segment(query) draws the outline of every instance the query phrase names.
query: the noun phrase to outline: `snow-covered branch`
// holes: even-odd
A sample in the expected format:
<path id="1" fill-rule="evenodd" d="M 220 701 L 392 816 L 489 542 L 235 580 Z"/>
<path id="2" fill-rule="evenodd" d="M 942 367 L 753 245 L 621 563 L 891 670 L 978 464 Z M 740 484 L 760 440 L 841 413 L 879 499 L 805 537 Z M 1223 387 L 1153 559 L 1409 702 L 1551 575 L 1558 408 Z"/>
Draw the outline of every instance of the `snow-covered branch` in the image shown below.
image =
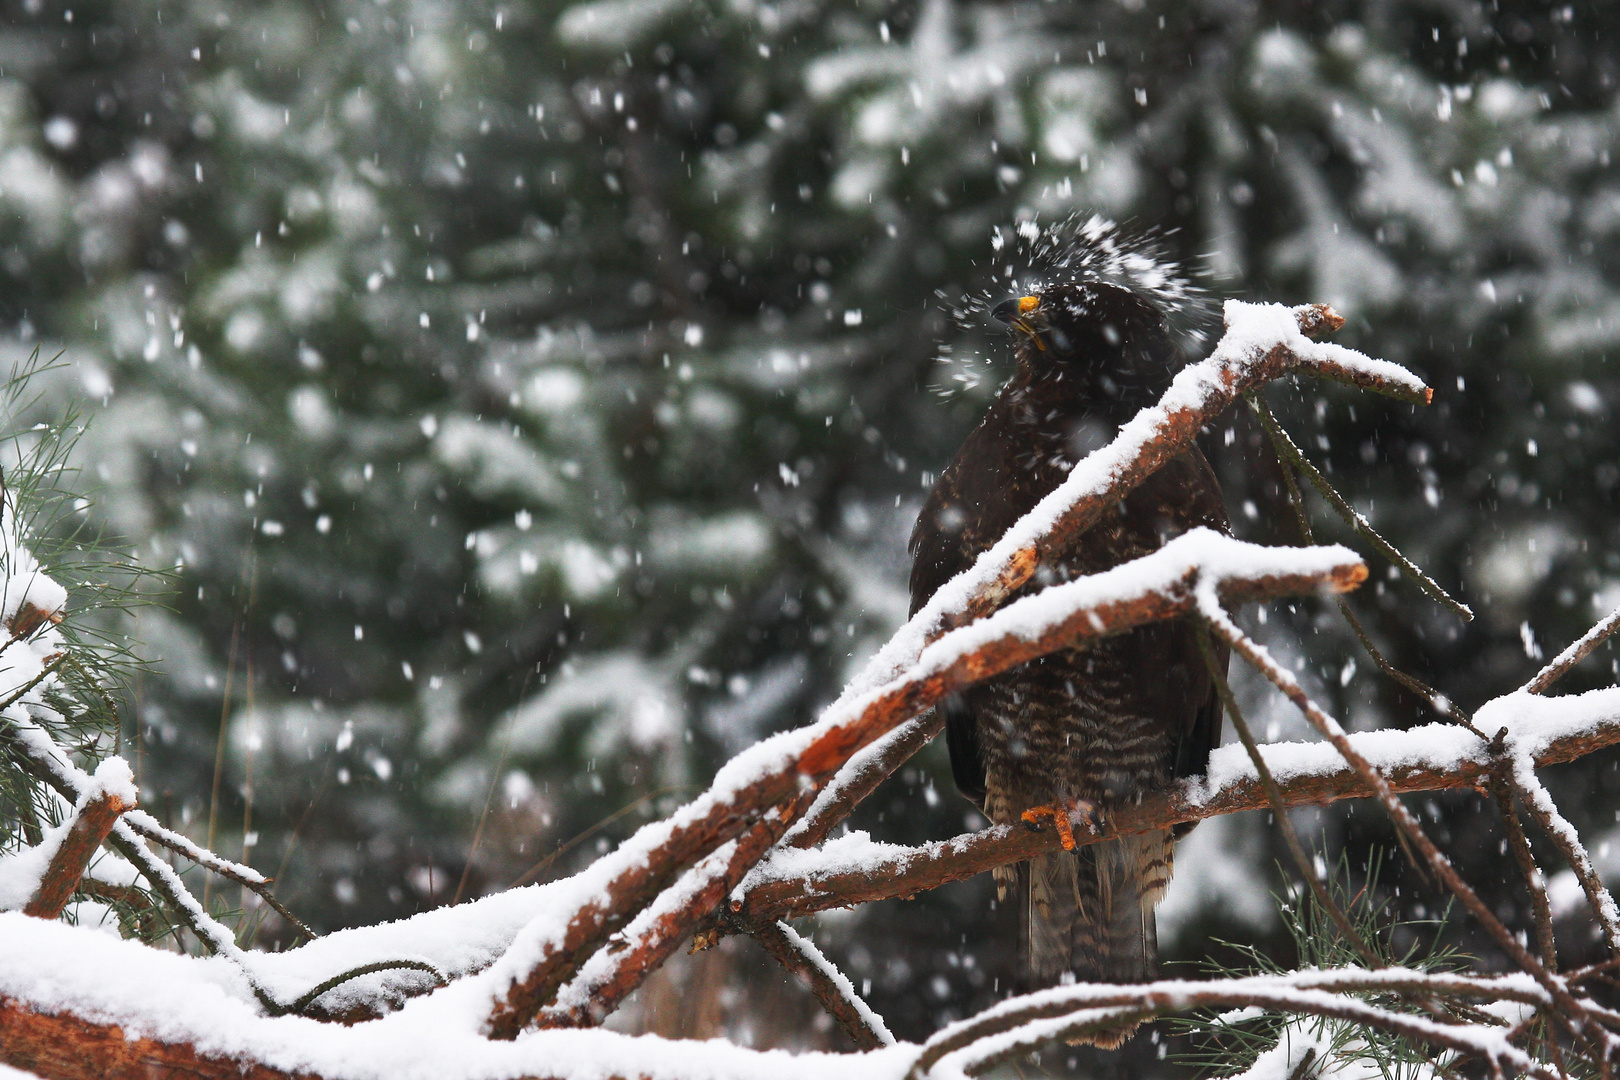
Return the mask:
<path id="1" fill-rule="evenodd" d="M 1124 426 L 1114 440 L 1081 460 L 1066 479 L 968 569 L 941 588 L 912 621 L 931 635 L 936 627 L 958 625 L 991 611 L 1032 577 L 1037 568 L 1098 520 L 1101 514 L 1163 465 L 1185 451 L 1198 433 L 1243 394 L 1295 370 L 1303 371 L 1385 393 L 1413 403 L 1427 403 L 1433 392 L 1406 369 L 1343 347 L 1311 340 L 1306 334 L 1341 327 L 1343 319 L 1324 305 L 1293 308 L 1228 300 L 1225 306 L 1226 332 L 1208 358 L 1182 369 L 1156 405 L 1140 412 Z"/>
<path id="2" fill-rule="evenodd" d="M 917 847 L 879 843 L 858 832 L 836 839 L 813 851 L 777 849 L 748 876 L 733 897 L 735 911 L 751 919 L 786 918 L 893 897 L 904 897 L 1059 848 L 1058 833 L 1044 822 L 1040 825 L 998 826 Z M 1480 722 L 1493 732 L 1505 728 L 1538 768 L 1574 760 L 1620 742 L 1620 688 L 1605 688 L 1570 697 L 1547 698 L 1520 692 L 1492 701 L 1479 711 Z M 1348 734 L 1350 745 L 1376 768 L 1395 793 L 1483 788 L 1499 767 L 1489 747 L 1466 729 L 1448 723 L 1409 729 Z M 1206 775 L 1102 820 L 1088 814 L 1071 819 L 1075 842 L 1080 845 L 1270 805 L 1255 768 L 1241 745 L 1228 745 L 1214 751 Z M 1289 806 L 1322 805 L 1341 800 L 1371 798 L 1376 792 L 1329 743 L 1281 743 L 1259 747 Z"/>
<path id="3" fill-rule="evenodd" d="M 166 953 L 69 927 L 3 913 L 0 923 L 0 1042 L 7 1060 L 53 1078 L 130 1077 L 169 1073 L 222 1078 L 359 1080 L 402 1075 L 549 1077 L 640 1077 L 649 1080 L 698 1080 L 723 1075 L 745 1080 L 808 1080 L 836 1073 L 861 1080 L 917 1080 L 977 1073 L 1002 1057 L 1075 1032 L 1079 1026 L 1214 1007 L 1255 1006 L 1286 1014 L 1332 1017 L 1397 1032 L 1429 1045 L 1497 1062 L 1510 1070 L 1546 1077 L 1552 1071 L 1524 1050 L 1509 1027 L 1445 1020 L 1389 1007 L 1390 998 L 1467 1004 L 1509 1003 L 1532 1010 L 1550 1006 L 1548 992 L 1524 974 L 1494 976 L 1425 972 L 1401 968 L 1308 970 L 1276 975 L 1118 985 L 1081 984 L 1009 999 L 940 1032 L 923 1044 L 900 1043 L 855 1055 L 748 1050 L 720 1042 L 682 1042 L 596 1030 L 542 1030 L 514 1043 L 481 1038 L 468 996 L 449 989 L 375 1022 L 346 1027 L 262 1015 L 230 988 L 216 962 Z M 1598 1009 L 1594 1020 L 1608 1030 L 1618 1018 Z"/>
<path id="4" fill-rule="evenodd" d="M 23 910 L 27 915 L 53 919 L 59 916 L 67 904 L 91 860 L 114 827 L 120 815 L 134 807 L 137 797 L 130 768 L 121 758 L 110 758 L 103 762 L 79 797 L 71 817 L 53 831 L 53 836 L 39 846 L 43 850 L 54 844 L 55 849 L 34 893 Z"/>
<path id="5" fill-rule="evenodd" d="M 750 815 L 761 815 L 820 786 L 858 750 L 962 688 L 1085 638 L 1112 634 L 1193 611 L 1196 589 L 1209 588 L 1230 602 L 1352 588 L 1365 578 L 1366 567 L 1344 548 L 1263 548 L 1197 529 L 1152 554 L 1115 569 L 1055 586 L 1019 601 L 988 618 L 954 631 L 925 648 L 911 669 L 844 706 L 835 704 L 818 725 L 771 739 L 729 763 L 710 791 L 666 822 L 647 827 L 584 876 L 605 879 L 564 928 L 535 922 L 498 966 L 507 984 L 491 1014 L 490 1033 L 511 1038 L 539 1014 L 583 961 L 675 880 L 670 868 L 686 868 L 689 851 L 701 860 L 751 826 Z M 625 950 L 611 964 L 619 973 L 639 962 L 636 950 Z M 784 828 L 797 819 L 800 811 L 776 818 Z M 769 756 L 777 757 L 773 769 L 758 768 Z M 618 985 L 620 974 L 603 974 Z"/>

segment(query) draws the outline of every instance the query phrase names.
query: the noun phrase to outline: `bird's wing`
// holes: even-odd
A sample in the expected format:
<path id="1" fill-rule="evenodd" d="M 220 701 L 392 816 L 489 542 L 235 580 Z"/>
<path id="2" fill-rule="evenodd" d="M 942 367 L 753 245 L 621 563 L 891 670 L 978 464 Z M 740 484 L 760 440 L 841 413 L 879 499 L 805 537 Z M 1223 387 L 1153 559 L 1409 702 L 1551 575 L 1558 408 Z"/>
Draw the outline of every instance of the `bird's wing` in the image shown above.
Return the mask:
<path id="1" fill-rule="evenodd" d="M 987 774 L 980 750 L 977 715 L 961 694 L 952 694 L 938 707 L 943 710 L 946 723 L 947 746 L 950 754 L 953 778 L 959 791 L 982 809 L 987 792 Z"/>

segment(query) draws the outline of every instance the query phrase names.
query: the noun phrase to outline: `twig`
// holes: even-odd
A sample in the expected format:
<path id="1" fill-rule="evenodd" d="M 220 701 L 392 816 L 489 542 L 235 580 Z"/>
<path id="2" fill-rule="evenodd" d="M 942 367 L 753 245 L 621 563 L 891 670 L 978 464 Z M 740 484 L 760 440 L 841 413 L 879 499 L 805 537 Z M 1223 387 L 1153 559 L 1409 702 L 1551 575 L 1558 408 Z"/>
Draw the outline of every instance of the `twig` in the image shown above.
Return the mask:
<path id="1" fill-rule="evenodd" d="M 1249 404 L 1280 454 L 1285 456 L 1352 528 L 1362 535 L 1375 549 L 1432 598 L 1469 622 L 1474 617 L 1471 609 L 1453 598 L 1443 588 L 1377 532 L 1364 517 L 1349 504 L 1314 466 L 1277 422 L 1260 396 L 1255 393 L 1248 396 Z"/>
<path id="2" fill-rule="evenodd" d="M 1372 788 L 1394 824 L 1420 852 L 1425 863 L 1474 916 L 1509 957 L 1552 994 L 1559 1007 L 1576 1024 L 1589 1012 L 1571 996 L 1567 988 L 1519 942 L 1457 871 L 1449 859 L 1434 844 L 1385 779 L 1352 744 L 1340 724 L 1307 696 L 1291 675 L 1271 658 L 1268 651 L 1248 638 L 1225 613 L 1212 590 L 1201 592 L 1201 612 L 1214 631 L 1285 694 Z"/>
<path id="3" fill-rule="evenodd" d="M 1299 871 L 1322 909 L 1328 913 L 1344 940 L 1370 969 L 1386 966 L 1374 949 L 1368 944 L 1340 906 L 1332 897 L 1302 845 L 1290 819 L 1283 795 L 1255 741 L 1228 683 L 1226 673 L 1220 668 L 1210 644 L 1208 628 L 1200 624 L 1196 635 L 1200 652 L 1228 716 L 1255 768 L 1261 785 L 1272 808 L 1274 818 Z"/>
<path id="4" fill-rule="evenodd" d="M 1557 970 L 1557 958 L 1550 905 L 1545 888 L 1544 876 L 1536 864 L 1516 810 L 1512 787 L 1503 775 L 1509 767 L 1505 761 L 1503 766 L 1487 783 L 1499 810 L 1510 847 L 1519 866 L 1530 894 L 1536 925 L 1538 947 L 1543 963 L 1551 970 Z M 1501 748 L 1498 742 L 1492 742 L 1493 753 Z"/>
<path id="5" fill-rule="evenodd" d="M 101 699 L 111 717 L 113 726 L 118 738 L 122 739 L 122 726 L 119 711 L 112 697 L 98 680 L 94 678 L 79 660 L 68 652 L 65 665 L 73 668 Z"/>
<path id="6" fill-rule="evenodd" d="M 427 962 L 408 959 L 399 959 L 368 963 L 332 976 L 300 996 L 291 1003 L 273 1010 L 272 1015 L 301 1014 L 321 996 L 344 983 L 365 975 L 388 970 L 422 970 L 434 976 L 437 987 L 448 985 L 448 978 L 439 968 Z"/>
<path id="7" fill-rule="evenodd" d="M 1385 675 L 1428 703 L 1437 711 L 1485 739 L 1483 733 L 1474 728 L 1471 717 L 1448 698 L 1417 678 L 1397 668 L 1383 656 L 1346 600 L 1341 597 L 1337 602 L 1339 610 L 1364 650 Z M 1301 492 L 1284 446 L 1285 432 L 1273 418 L 1272 423 L 1264 426 L 1273 449 L 1274 457 L 1285 482 L 1289 502 L 1304 543 L 1308 545 L 1316 543 Z M 1245 397 L 1256 416 L 1270 416 L 1269 410 L 1259 392 L 1255 391 Z"/>
<path id="8" fill-rule="evenodd" d="M 1565 648 L 1522 688 L 1525 693 L 1542 694 L 1572 668 L 1584 659 L 1620 627 L 1620 608 L 1617 608 L 1580 638 Z"/>
<path id="9" fill-rule="evenodd" d="M 1576 830 L 1560 813 L 1550 795 L 1535 773 L 1533 763 L 1522 755 L 1510 753 L 1502 774 L 1514 787 L 1531 815 L 1558 849 L 1579 880 L 1590 906 L 1603 930 L 1611 954 L 1620 956 L 1620 916 L 1612 896 L 1597 874 Z"/>
<path id="10" fill-rule="evenodd" d="M 936 708 L 901 725 L 850 759 L 821 794 L 811 808 L 784 840 L 789 846 L 804 849 L 816 847 L 881 783 L 942 730 L 945 722 L 943 712 Z"/>
<path id="11" fill-rule="evenodd" d="M 872 1050 L 895 1044 L 895 1040 L 880 1017 L 855 992 L 849 981 L 815 946 L 785 923 L 773 921 L 749 923 L 742 926 L 746 933 L 806 986 L 859 1050 Z"/>
<path id="12" fill-rule="evenodd" d="M 145 839 L 176 852 L 196 864 L 249 890 L 261 898 L 286 921 L 312 941 L 319 936 L 275 897 L 271 889 L 274 880 L 264 877 L 251 867 L 233 862 L 197 845 L 187 838 L 164 827 L 144 812 L 137 811 L 125 816 L 125 822 L 133 832 Z"/>
<path id="13" fill-rule="evenodd" d="M 69 655 L 65 652 L 59 652 L 49 659 L 38 673 L 26 683 L 5 698 L 0 704 L 0 713 L 20 701 L 24 696 L 57 670 L 66 660 Z"/>

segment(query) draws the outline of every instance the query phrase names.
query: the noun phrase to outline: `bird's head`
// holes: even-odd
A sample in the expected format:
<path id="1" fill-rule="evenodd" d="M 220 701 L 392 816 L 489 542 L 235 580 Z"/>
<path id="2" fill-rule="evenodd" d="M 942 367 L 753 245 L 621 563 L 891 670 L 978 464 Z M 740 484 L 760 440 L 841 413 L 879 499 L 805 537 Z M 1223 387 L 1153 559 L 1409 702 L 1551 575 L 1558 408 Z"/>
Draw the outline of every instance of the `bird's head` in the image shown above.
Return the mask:
<path id="1" fill-rule="evenodd" d="M 1177 365 L 1177 353 L 1165 319 L 1157 307 L 1132 290 L 1099 280 L 1050 286 L 1031 294 L 1007 300 L 992 308 L 992 317 L 1009 325 L 1015 336 L 1018 362 L 1034 377 L 1055 376 L 1133 409 L 1152 402 L 1167 385 Z"/>
<path id="2" fill-rule="evenodd" d="M 1156 307 L 1129 289 L 1103 282 L 1091 281 L 1051 286 L 1036 293 L 1004 301 L 991 310 L 992 317 L 1009 325 L 1024 343 L 1053 362 L 1080 361 L 1103 362 L 1138 343 L 1162 340 L 1167 333 L 1166 322 Z"/>

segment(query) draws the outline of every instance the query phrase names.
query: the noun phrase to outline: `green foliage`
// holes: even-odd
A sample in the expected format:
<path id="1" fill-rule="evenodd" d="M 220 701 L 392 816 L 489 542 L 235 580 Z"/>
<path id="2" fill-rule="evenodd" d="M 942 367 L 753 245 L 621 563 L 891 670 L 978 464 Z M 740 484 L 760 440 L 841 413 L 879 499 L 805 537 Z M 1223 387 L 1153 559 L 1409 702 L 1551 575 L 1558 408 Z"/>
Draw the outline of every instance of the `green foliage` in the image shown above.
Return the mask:
<path id="1" fill-rule="evenodd" d="M 1210 1076 L 1232 1076 L 1251 1070 L 1263 1057 L 1272 1062 L 1277 1077 L 1380 1077 L 1389 1080 L 1420 1080 L 1436 1076 L 1431 1048 L 1377 1029 L 1330 1018 L 1307 1018 L 1250 1008 L 1172 1020 L 1172 1029 L 1190 1037 L 1194 1047 L 1181 1059 Z M 1383 854 L 1375 853 L 1363 876 L 1353 875 L 1349 860 L 1342 856 L 1331 875 L 1324 875 L 1329 894 L 1385 965 L 1427 972 L 1458 971 L 1468 967 L 1471 958 L 1443 941 L 1448 918 L 1404 919 L 1392 915 L 1387 890 L 1379 887 Z M 1293 948 L 1293 956 L 1280 956 L 1246 943 L 1221 942 L 1241 956 L 1243 963 L 1204 962 L 1200 966 L 1213 977 L 1278 974 L 1300 970 L 1366 966 L 1310 890 L 1300 881 L 1277 898 L 1277 908 Z M 1383 1009 L 1429 1016 L 1420 1002 L 1394 994 L 1367 994 L 1365 999 Z"/>
<path id="2" fill-rule="evenodd" d="M 32 720 L 87 771 L 120 749 L 121 723 L 117 701 L 143 664 L 121 634 L 126 614 L 151 600 L 163 577 L 132 563 L 93 521 L 91 500 L 73 455 L 84 428 L 84 416 L 77 410 L 43 411 L 38 386 L 56 363 L 42 361 L 37 348 L 0 383 L 0 484 L 5 536 L 23 544 L 28 553 L 0 552 L 0 572 L 13 588 L 26 579 L 28 555 L 37 561 L 39 571 L 68 590 L 69 602 L 54 630 L 63 645 L 59 658 L 46 666 L 56 677 L 38 693 L 39 706 L 16 704 L 35 681 L 8 687 L 0 706 L 27 709 Z M 59 824 L 72 807 L 43 780 L 0 718 L 0 853 L 40 842 L 42 830 Z M 124 870 L 105 871 L 120 861 L 104 852 L 88 877 L 77 898 L 107 904 L 93 908 L 96 918 L 110 915 L 125 933 L 153 940 L 168 931 L 170 924 L 144 886 L 127 884 Z M 64 917 L 75 921 L 89 910 L 70 906 Z M 13 636 L 0 649 L 23 648 Z"/>

